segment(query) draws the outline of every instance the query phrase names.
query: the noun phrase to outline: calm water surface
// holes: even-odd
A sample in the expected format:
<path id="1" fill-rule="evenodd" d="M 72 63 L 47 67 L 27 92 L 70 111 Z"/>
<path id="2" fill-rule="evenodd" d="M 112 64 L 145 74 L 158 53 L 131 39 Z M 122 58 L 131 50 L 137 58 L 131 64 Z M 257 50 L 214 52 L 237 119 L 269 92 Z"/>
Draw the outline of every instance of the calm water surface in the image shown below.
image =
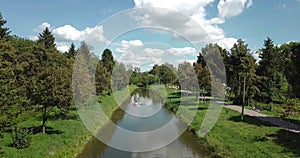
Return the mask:
<path id="1" fill-rule="evenodd" d="M 173 114 L 163 107 L 162 99 L 147 90 L 139 89 L 133 93 L 131 98 L 126 101 L 122 107 L 114 112 L 111 119 L 114 122 L 120 127 L 132 131 L 142 132 L 156 129 L 161 127 L 172 119 L 176 118 L 176 125 L 173 125 L 176 127 L 180 125 L 184 126 Z M 197 137 L 190 132 L 186 131 L 177 139 L 170 144 L 160 149 L 155 150 L 146 152 L 132 152 L 122 151 L 111 147 L 104 144 L 96 138 L 94 138 L 86 144 L 83 150 L 78 156 L 80 158 L 192 158 L 207 157 L 210 155 L 205 152 L 202 145 L 197 141 Z M 110 129 L 111 134 L 109 143 L 113 144 L 115 143 L 122 142 L 122 138 L 119 129 Z M 108 130 L 104 127 L 98 131 L 100 135 L 102 130 Z M 138 105 L 134 104 L 134 100 L 138 100 Z M 147 138 L 143 138 L 143 142 L 147 143 Z"/>

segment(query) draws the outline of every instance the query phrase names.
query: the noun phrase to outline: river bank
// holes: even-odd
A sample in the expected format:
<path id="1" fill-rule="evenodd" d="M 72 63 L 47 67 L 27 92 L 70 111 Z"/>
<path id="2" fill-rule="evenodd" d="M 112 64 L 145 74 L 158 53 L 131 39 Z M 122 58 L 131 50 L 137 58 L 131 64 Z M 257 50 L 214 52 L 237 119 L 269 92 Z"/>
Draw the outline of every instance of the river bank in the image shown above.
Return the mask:
<path id="1" fill-rule="evenodd" d="M 17 149 L 10 146 L 11 138 L 11 133 L 3 133 L 3 138 L 0 142 L 0 146 L 4 152 L 0 157 L 75 157 L 77 153 L 81 152 L 82 149 L 87 142 L 93 138 L 93 137 L 83 124 L 75 108 L 70 113 L 74 116 L 71 118 L 66 120 L 60 119 L 61 120 L 51 119 L 47 121 L 47 134 L 39 133 L 33 133 L 31 141 L 31 145 L 27 148 L 23 149 Z M 20 120 L 20 126 L 26 127 L 32 129 L 39 127 L 41 125 L 40 116 L 40 112 L 30 112 L 32 113 L 27 113 L 21 116 Z M 114 98 L 111 94 L 110 96 L 102 96 L 99 98 L 101 101 L 100 105 L 109 117 L 118 107 L 114 100 Z M 130 85 L 129 89 L 130 94 L 138 87 Z M 127 92 L 123 90 L 118 92 L 120 96 L 121 94 Z"/>
<path id="2" fill-rule="evenodd" d="M 189 129 L 198 135 L 199 139 L 210 152 L 212 152 L 214 157 L 296 157 L 300 156 L 299 145 L 300 139 L 299 135 L 296 134 L 279 127 L 270 124 L 249 116 L 245 116 L 244 121 L 240 121 L 240 113 L 223 107 L 223 109 L 217 122 L 209 133 L 203 137 L 199 137 L 199 130 L 208 108 L 209 102 L 200 102 L 198 106 L 186 106 L 182 107 L 182 112 L 180 114 L 176 114 L 182 121 L 187 122 L 187 120 L 194 110 L 198 111 L 192 122 Z M 177 110 L 181 99 L 180 93 L 172 89 L 167 89 L 167 98 L 165 106 L 167 108 L 174 112 Z M 194 97 L 190 97 L 182 98 L 187 100 L 192 101 Z"/>

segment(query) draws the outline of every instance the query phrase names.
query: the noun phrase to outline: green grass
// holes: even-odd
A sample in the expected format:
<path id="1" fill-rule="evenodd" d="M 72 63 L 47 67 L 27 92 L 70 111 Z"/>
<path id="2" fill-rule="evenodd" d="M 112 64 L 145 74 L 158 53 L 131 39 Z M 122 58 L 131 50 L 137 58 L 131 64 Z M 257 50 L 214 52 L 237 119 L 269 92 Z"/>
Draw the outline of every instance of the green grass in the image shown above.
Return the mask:
<path id="1" fill-rule="evenodd" d="M 254 105 L 256 107 L 260 107 L 258 108 L 264 109 L 260 111 L 260 113 L 268 115 L 274 117 L 280 118 L 290 122 L 293 123 L 300 125 L 300 115 L 299 113 L 292 116 L 290 116 L 287 118 L 281 118 L 282 114 L 283 113 L 281 113 L 283 109 L 282 106 L 284 105 L 276 103 L 271 103 L 267 104 L 265 103 L 261 103 L 255 102 Z M 252 110 L 252 106 L 245 106 L 246 109 Z M 272 107 L 271 108 L 271 109 L 268 108 Z M 239 106 L 241 106 L 240 104 Z"/>
<path id="2" fill-rule="evenodd" d="M 300 135 L 290 132 L 278 127 L 270 125 L 270 124 L 259 120 L 255 118 L 246 116 L 244 122 L 240 122 L 240 113 L 229 109 L 223 108 L 220 116 L 217 122 L 211 131 L 204 137 L 199 139 L 212 154 L 212 156 L 221 157 L 250 157 L 248 158 L 257 157 L 300 157 Z M 182 107 L 182 112 L 176 115 L 183 120 L 185 123 L 187 119 L 192 114 L 193 110 L 198 109 L 195 117 L 190 126 L 194 130 L 196 134 L 200 133 L 200 128 L 208 107 L 208 102 L 200 102 L 199 106 L 195 105 Z M 167 108 L 171 109 L 178 105 L 178 101 L 180 101 L 180 94 L 173 93 L 173 90 L 168 89 L 168 98 L 166 106 Z M 192 99 L 192 97 L 182 98 L 183 99 Z"/>
<path id="3" fill-rule="evenodd" d="M 76 111 L 71 111 L 75 117 L 74 119 L 64 120 L 49 120 L 47 123 L 47 128 L 48 134 L 37 133 L 32 136 L 32 140 L 31 144 L 28 148 L 19 150 L 10 146 L 11 140 L 11 133 L 3 133 L 3 139 L 0 139 L 0 143 L 1 151 L 4 151 L 4 154 L 0 155 L 0 157 L 16 158 L 21 157 L 32 157 L 36 158 L 53 157 L 75 157 L 76 154 L 80 152 L 84 145 L 91 137 L 90 132 L 86 129 L 84 125 L 81 121 Z M 18 124 L 20 125 L 28 128 L 37 127 L 41 125 L 40 113 L 34 112 L 24 113 L 22 117 L 23 121 Z M 110 117 L 114 110 L 118 107 L 116 103 L 113 96 L 106 96 L 104 97 L 100 97 L 101 105 L 103 109 Z M 137 87 L 135 86 L 129 86 L 129 92 L 133 92 Z M 118 96 L 126 93 L 125 91 L 118 92 Z"/>

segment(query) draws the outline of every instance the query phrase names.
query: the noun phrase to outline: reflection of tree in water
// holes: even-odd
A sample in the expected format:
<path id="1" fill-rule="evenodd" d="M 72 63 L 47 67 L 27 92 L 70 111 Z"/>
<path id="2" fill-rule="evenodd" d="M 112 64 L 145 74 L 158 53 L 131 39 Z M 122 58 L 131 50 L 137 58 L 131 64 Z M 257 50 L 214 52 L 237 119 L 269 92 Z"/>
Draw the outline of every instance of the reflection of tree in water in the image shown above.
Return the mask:
<path id="1" fill-rule="evenodd" d="M 117 153 L 124 154 L 128 154 L 130 153 L 120 151 L 116 149 L 109 147 L 105 144 L 103 143 L 95 137 L 93 137 L 84 147 L 80 154 L 77 155 L 77 158 L 96 157 L 98 157 L 103 154 L 105 150 L 109 150 L 113 152 L 117 155 L 119 154 Z M 108 123 L 101 128 L 98 133 L 99 136 L 102 135 L 106 136 L 104 137 L 102 136 L 101 138 L 105 138 L 105 142 L 110 142 L 112 139 L 116 131 L 116 127 L 118 126 L 113 125 L 116 124 L 118 124 L 119 120 L 120 122 L 124 116 L 125 112 L 121 109 L 117 109 L 117 110 L 113 112 L 112 116 L 110 119 L 113 123 Z"/>
<path id="2" fill-rule="evenodd" d="M 139 103 L 141 100 L 141 98 L 147 99 L 151 99 L 153 104 L 159 104 L 163 102 L 163 98 L 161 97 L 157 94 L 153 92 L 151 92 L 147 89 L 143 88 L 139 88 L 135 90 L 131 95 L 134 99 L 136 98 Z"/>

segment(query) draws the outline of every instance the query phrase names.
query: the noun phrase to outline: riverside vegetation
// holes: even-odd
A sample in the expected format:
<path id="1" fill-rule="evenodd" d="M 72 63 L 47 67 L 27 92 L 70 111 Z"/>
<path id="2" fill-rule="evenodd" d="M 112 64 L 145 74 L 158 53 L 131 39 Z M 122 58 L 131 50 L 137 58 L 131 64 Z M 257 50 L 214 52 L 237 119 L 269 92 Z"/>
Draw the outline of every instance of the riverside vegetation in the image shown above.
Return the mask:
<path id="1" fill-rule="evenodd" d="M 211 96 L 211 81 L 225 75 L 228 80 L 220 80 L 226 87 L 226 96 L 228 101 L 237 105 L 245 105 L 249 108 L 254 106 L 263 110 L 261 112 L 299 124 L 300 72 L 300 42 L 291 42 L 277 46 L 269 36 L 265 41 L 262 48 L 257 52 L 261 61 L 257 62 L 244 40 L 238 40 L 229 51 L 216 44 L 209 44 L 202 48 L 196 61 L 192 64 L 188 62 L 181 63 L 177 67 L 169 63 L 153 66 L 151 70 L 142 72 L 140 68 L 125 65 L 115 60 L 110 49 L 104 49 L 101 58 L 94 54 L 87 43 L 82 41 L 78 48 L 72 43 L 68 51 L 61 53 L 56 49 L 55 38 L 52 34 L 50 29 L 46 28 L 41 32 L 37 41 L 22 38 L 10 34 L 9 28 L 5 27 L 6 21 L 0 13 L 0 123 L 0 156 L 9 157 L 73 157 L 90 137 L 89 133 L 81 122 L 76 112 L 72 90 L 81 95 L 86 93 L 77 88 L 78 83 L 72 83 L 72 76 L 74 64 L 78 55 L 89 64 L 84 67 L 78 67 L 77 73 L 85 75 L 77 75 L 86 83 L 90 85 L 95 81 L 95 90 L 102 106 L 109 116 L 116 107 L 112 94 L 112 89 L 120 91 L 127 86 L 128 82 L 133 85 L 144 87 L 156 84 L 172 86 L 187 90 L 203 96 Z M 240 121 L 238 113 L 224 108 L 219 120 L 211 132 L 203 138 L 199 138 L 215 156 L 226 157 L 299 157 L 299 135 L 271 125 L 251 117 L 246 116 L 244 121 Z M 202 102 L 198 107 L 186 107 L 185 113 L 180 116 L 183 120 L 193 108 L 197 110 L 197 115 L 190 127 L 195 130 L 196 135 L 207 108 L 207 103 Z M 223 57 L 225 72 L 216 67 L 216 72 L 210 72 L 204 58 L 209 59 L 211 55 L 219 54 Z M 165 106 L 175 112 L 181 95 L 168 88 L 164 97 L 168 98 Z M 194 87 L 192 77 L 195 73 L 197 78 L 199 87 Z M 183 82 L 179 83 L 178 76 Z"/>

